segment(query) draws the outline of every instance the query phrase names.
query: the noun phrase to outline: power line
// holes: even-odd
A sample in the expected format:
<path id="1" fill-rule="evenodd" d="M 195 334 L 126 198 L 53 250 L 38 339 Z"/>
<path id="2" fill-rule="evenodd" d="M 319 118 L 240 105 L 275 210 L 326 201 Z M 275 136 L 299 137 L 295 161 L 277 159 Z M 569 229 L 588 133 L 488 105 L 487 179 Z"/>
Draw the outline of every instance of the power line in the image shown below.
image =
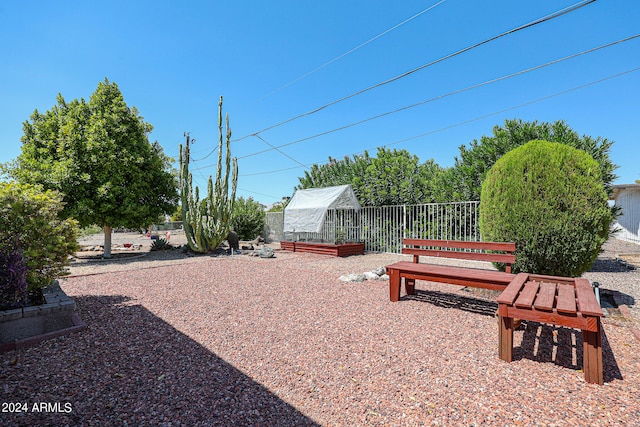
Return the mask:
<path id="1" fill-rule="evenodd" d="M 265 151 L 270 151 L 274 150 L 298 164 L 302 167 L 307 168 L 307 165 L 304 164 L 300 162 L 296 159 L 287 154 L 281 150 L 267 141 L 262 137 L 259 135 L 255 135 L 255 137 L 259 139 L 272 148 Z M 211 164 L 213 165 L 200 166 L 202 167 L 195 168 L 192 170 L 199 170 L 208 168 L 214 166 L 216 166 L 216 164 Z M 239 175 L 242 176 L 247 176 L 245 175 Z"/>
<path id="2" fill-rule="evenodd" d="M 440 0 L 439 2 L 419 12 L 390 28 L 342 54 L 319 66 L 304 74 L 289 82 L 258 99 L 258 100 L 262 100 L 287 87 L 326 67 L 372 42 L 429 11 L 433 9 L 446 1 L 447 0 Z M 203 157 L 195 160 L 199 161 L 204 160 L 216 152 L 218 147 L 216 146 L 207 154 Z M 288 156 L 284 153 L 280 153 L 286 156 L 297 162 L 298 161 Z M 257 133 L 250 136 L 258 136 Z M 237 140 L 244 139 L 245 138 L 241 138 Z"/>
<path id="3" fill-rule="evenodd" d="M 253 191 L 240 188 L 236 188 L 239 190 L 250 193 L 267 197 L 279 200 L 282 198 L 280 197 L 278 197 L 261 193 Z"/>
<path id="4" fill-rule="evenodd" d="M 635 72 L 640 71 L 640 66 L 623 72 L 612 75 L 562 91 L 543 97 L 484 115 L 460 122 L 448 126 L 433 130 L 379 146 L 366 149 L 353 154 L 359 154 L 365 151 L 374 150 L 379 147 L 386 147 L 417 139 L 474 122 L 517 109 L 541 102 L 582 89 Z M 260 172 L 244 175 L 245 176 L 263 175 L 280 172 L 293 169 L 297 169 L 299 167 L 291 167 L 293 168 L 282 169 L 270 171 Z M 316 164 L 323 164 L 328 161 L 316 162 Z"/>
<path id="5" fill-rule="evenodd" d="M 437 3 L 426 8 L 392 27 L 373 37 L 340 55 L 317 67 L 306 73 L 283 85 L 264 96 L 257 100 L 262 100 L 287 87 L 330 65 L 335 62 L 363 47 L 394 30 L 433 9 L 446 1 L 447 0 L 442 0 Z"/>
<path id="6" fill-rule="evenodd" d="M 270 171 L 245 174 L 240 174 L 239 177 L 257 176 L 258 175 L 268 174 L 282 172 L 300 168 L 301 166 L 294 166 L 295 167 L 286 168 Z M 308 168 L 308 165 L 304 165 L 302 167 Z M 318 163 L 320 162 L 315 162 Z"/>
<path id="7" fill-rule="evenodd" d="M 635 72 L 640 71 L 640 66 L 639 67 L 609 76 L 565 90 L 511 107 L 461 122 L 435 130 L 427 132 L 390 143 L 381 146 L 384 147 L 397 144 L 447 130 L 453 128 L 477 121 L 500 114 L 554 98 L 563 95 L 616 78 Z"/>
<path id="8" fill-rule="evenodd" d="M 314 114 L 336 104 L 362 94 L 369 91 L 396 81 L 436 64 L 506 36 L 551 20 L 579 9 L 587 5 L 595 2 L 597 0 L 584 0 L 570 6 L 542 17 L 530 22 L 487 39 L 430 62 L 399 75 L 363 89 L 323 105 L 314 109 L 258 131 L 244 136 L 232 141 L 239 141 L 245 139 L 250 136 L 254 136 L 304 117 Z"/>
<path id="9" fill-rule="evenodd" d="M 640 37 L 640 33 L 632 36 L 567 56 L 539 65 L 513 73 L 489 80 L 425 100 L 374 116 L 336 128 L 316 134 L 271 148 L 276 149 L 303 142 L 333 133 L 400 112 L 455 95 L 480 87 L 494 83 L 527 73 L 577 57 L 632 40 Z M 250 157 L 270 151 L 272 149 L 268 149 L 246 155 L 238 158 L 242 159 Z M 259 135 L 253 135 L 259 138 Z"/>
<path id="10" fill-rule="evenodd" d="M 302 166 L 306 168 L 306 165 L 305 165 L 289 155 L 280 150 L 278 147 L 274 146 L 259 135 L 255 135 L 255 137 L 266 143 L 268 145 L 281 154 L 286 157 Z"/>

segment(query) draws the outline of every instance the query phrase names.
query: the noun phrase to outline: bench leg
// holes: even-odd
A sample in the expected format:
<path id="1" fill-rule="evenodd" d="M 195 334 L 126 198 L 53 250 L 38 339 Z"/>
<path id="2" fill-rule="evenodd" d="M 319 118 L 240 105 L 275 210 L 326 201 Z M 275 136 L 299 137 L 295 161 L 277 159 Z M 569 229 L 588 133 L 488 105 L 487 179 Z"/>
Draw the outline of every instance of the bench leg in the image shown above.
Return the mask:
<path id="1" fill-rule="evenodd" d="M 583 368 L 586 382 L 599 384 L 601 385 L 604 383 L 603 378 L 602 350 L 602 339 L 601 334 L 602 328 L 601 323 L 599 318 L 595 318 L 597 325 L 597 332 L 583 330 Z"/>
<path id="2" fill-rule="evenodd" d="M 499 316 L 499 358 L 507 362 L 512 362 L 513 344 L 513 332 L 514 328 L 513 322 L 513 318 Z"/>
<path id="3" fill-rule="evenodd" d="M 400 287 L 401 289 L 400 283 L 401 279 L 399 270 L 394 270 L 392 269 L 388 271 L 390 288 L 390 301 L 395 302 L 399 301 L 400 297 Z"/>
<path id="4" fill-rule="evenodd" d="M 405 278 L 405 286 L 406 294 L 409 295 L 414 295 L 415 293 L 415 279 L 411 279 Z"/>

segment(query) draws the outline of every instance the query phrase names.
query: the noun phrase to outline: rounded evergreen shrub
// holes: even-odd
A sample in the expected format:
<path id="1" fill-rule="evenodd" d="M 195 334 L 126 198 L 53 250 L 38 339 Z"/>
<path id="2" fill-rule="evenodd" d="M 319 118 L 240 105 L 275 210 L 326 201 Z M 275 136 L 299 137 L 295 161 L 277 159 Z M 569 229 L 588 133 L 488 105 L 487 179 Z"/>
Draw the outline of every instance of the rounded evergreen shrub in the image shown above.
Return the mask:
<path id="1" fill-rule="evenodd" d="M 246 199 L 242 197 L 235 200 L 232 221 L 232 228 L 238 235 L 241 240 L 250 240 L 255 238 L 263 232 L 265 224 L 265 220 L 266 214 L 261 204 L 250 197 Z"/>
<path id="2" fill-rule="evenodd" d="M 577 277 L 591 268 L 609 234 L 609 228 L 614 218 L 610 209 L 599 165 L 587 152 L 563 144 L 544 141 L 532 141 L 509 152 L 499 159 L 490 170 L 482 186 L 480 212 L 480 231 L 484 241 L 512 241 L 516 243 L 516 261 L 512 272 L 524 272 L 572 277 Z"/>

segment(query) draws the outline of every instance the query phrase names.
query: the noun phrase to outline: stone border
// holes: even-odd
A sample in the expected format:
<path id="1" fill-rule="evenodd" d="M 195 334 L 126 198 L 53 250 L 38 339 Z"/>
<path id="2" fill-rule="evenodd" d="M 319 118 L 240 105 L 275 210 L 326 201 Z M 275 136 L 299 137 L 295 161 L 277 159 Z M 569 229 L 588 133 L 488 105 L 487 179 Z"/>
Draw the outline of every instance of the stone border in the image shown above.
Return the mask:
<path id="1" fill-rule="evenodd" d="M 24 348 L 39 344 L 42 341 L 85 329 L 87 326 L 75 311 L 76 303 L 63 292 L 57 280 L 42 290 L 46 303 L 38 306 L 29 306 L 15 309 L 0 311 L 0 353 Z"/>

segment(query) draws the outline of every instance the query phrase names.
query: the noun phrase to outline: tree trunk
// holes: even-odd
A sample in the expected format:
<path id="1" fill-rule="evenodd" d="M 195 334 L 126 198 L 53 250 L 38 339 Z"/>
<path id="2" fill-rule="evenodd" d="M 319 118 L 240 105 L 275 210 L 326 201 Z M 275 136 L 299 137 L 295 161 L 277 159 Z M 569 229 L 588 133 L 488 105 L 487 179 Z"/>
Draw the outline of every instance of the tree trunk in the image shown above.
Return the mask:
<path id="1" fill-rule="evenodd" d="M 111 258 L 111 240 L 112 230 L 111 226 L 104 225 L 104 249 L 103 258 Z"/>

